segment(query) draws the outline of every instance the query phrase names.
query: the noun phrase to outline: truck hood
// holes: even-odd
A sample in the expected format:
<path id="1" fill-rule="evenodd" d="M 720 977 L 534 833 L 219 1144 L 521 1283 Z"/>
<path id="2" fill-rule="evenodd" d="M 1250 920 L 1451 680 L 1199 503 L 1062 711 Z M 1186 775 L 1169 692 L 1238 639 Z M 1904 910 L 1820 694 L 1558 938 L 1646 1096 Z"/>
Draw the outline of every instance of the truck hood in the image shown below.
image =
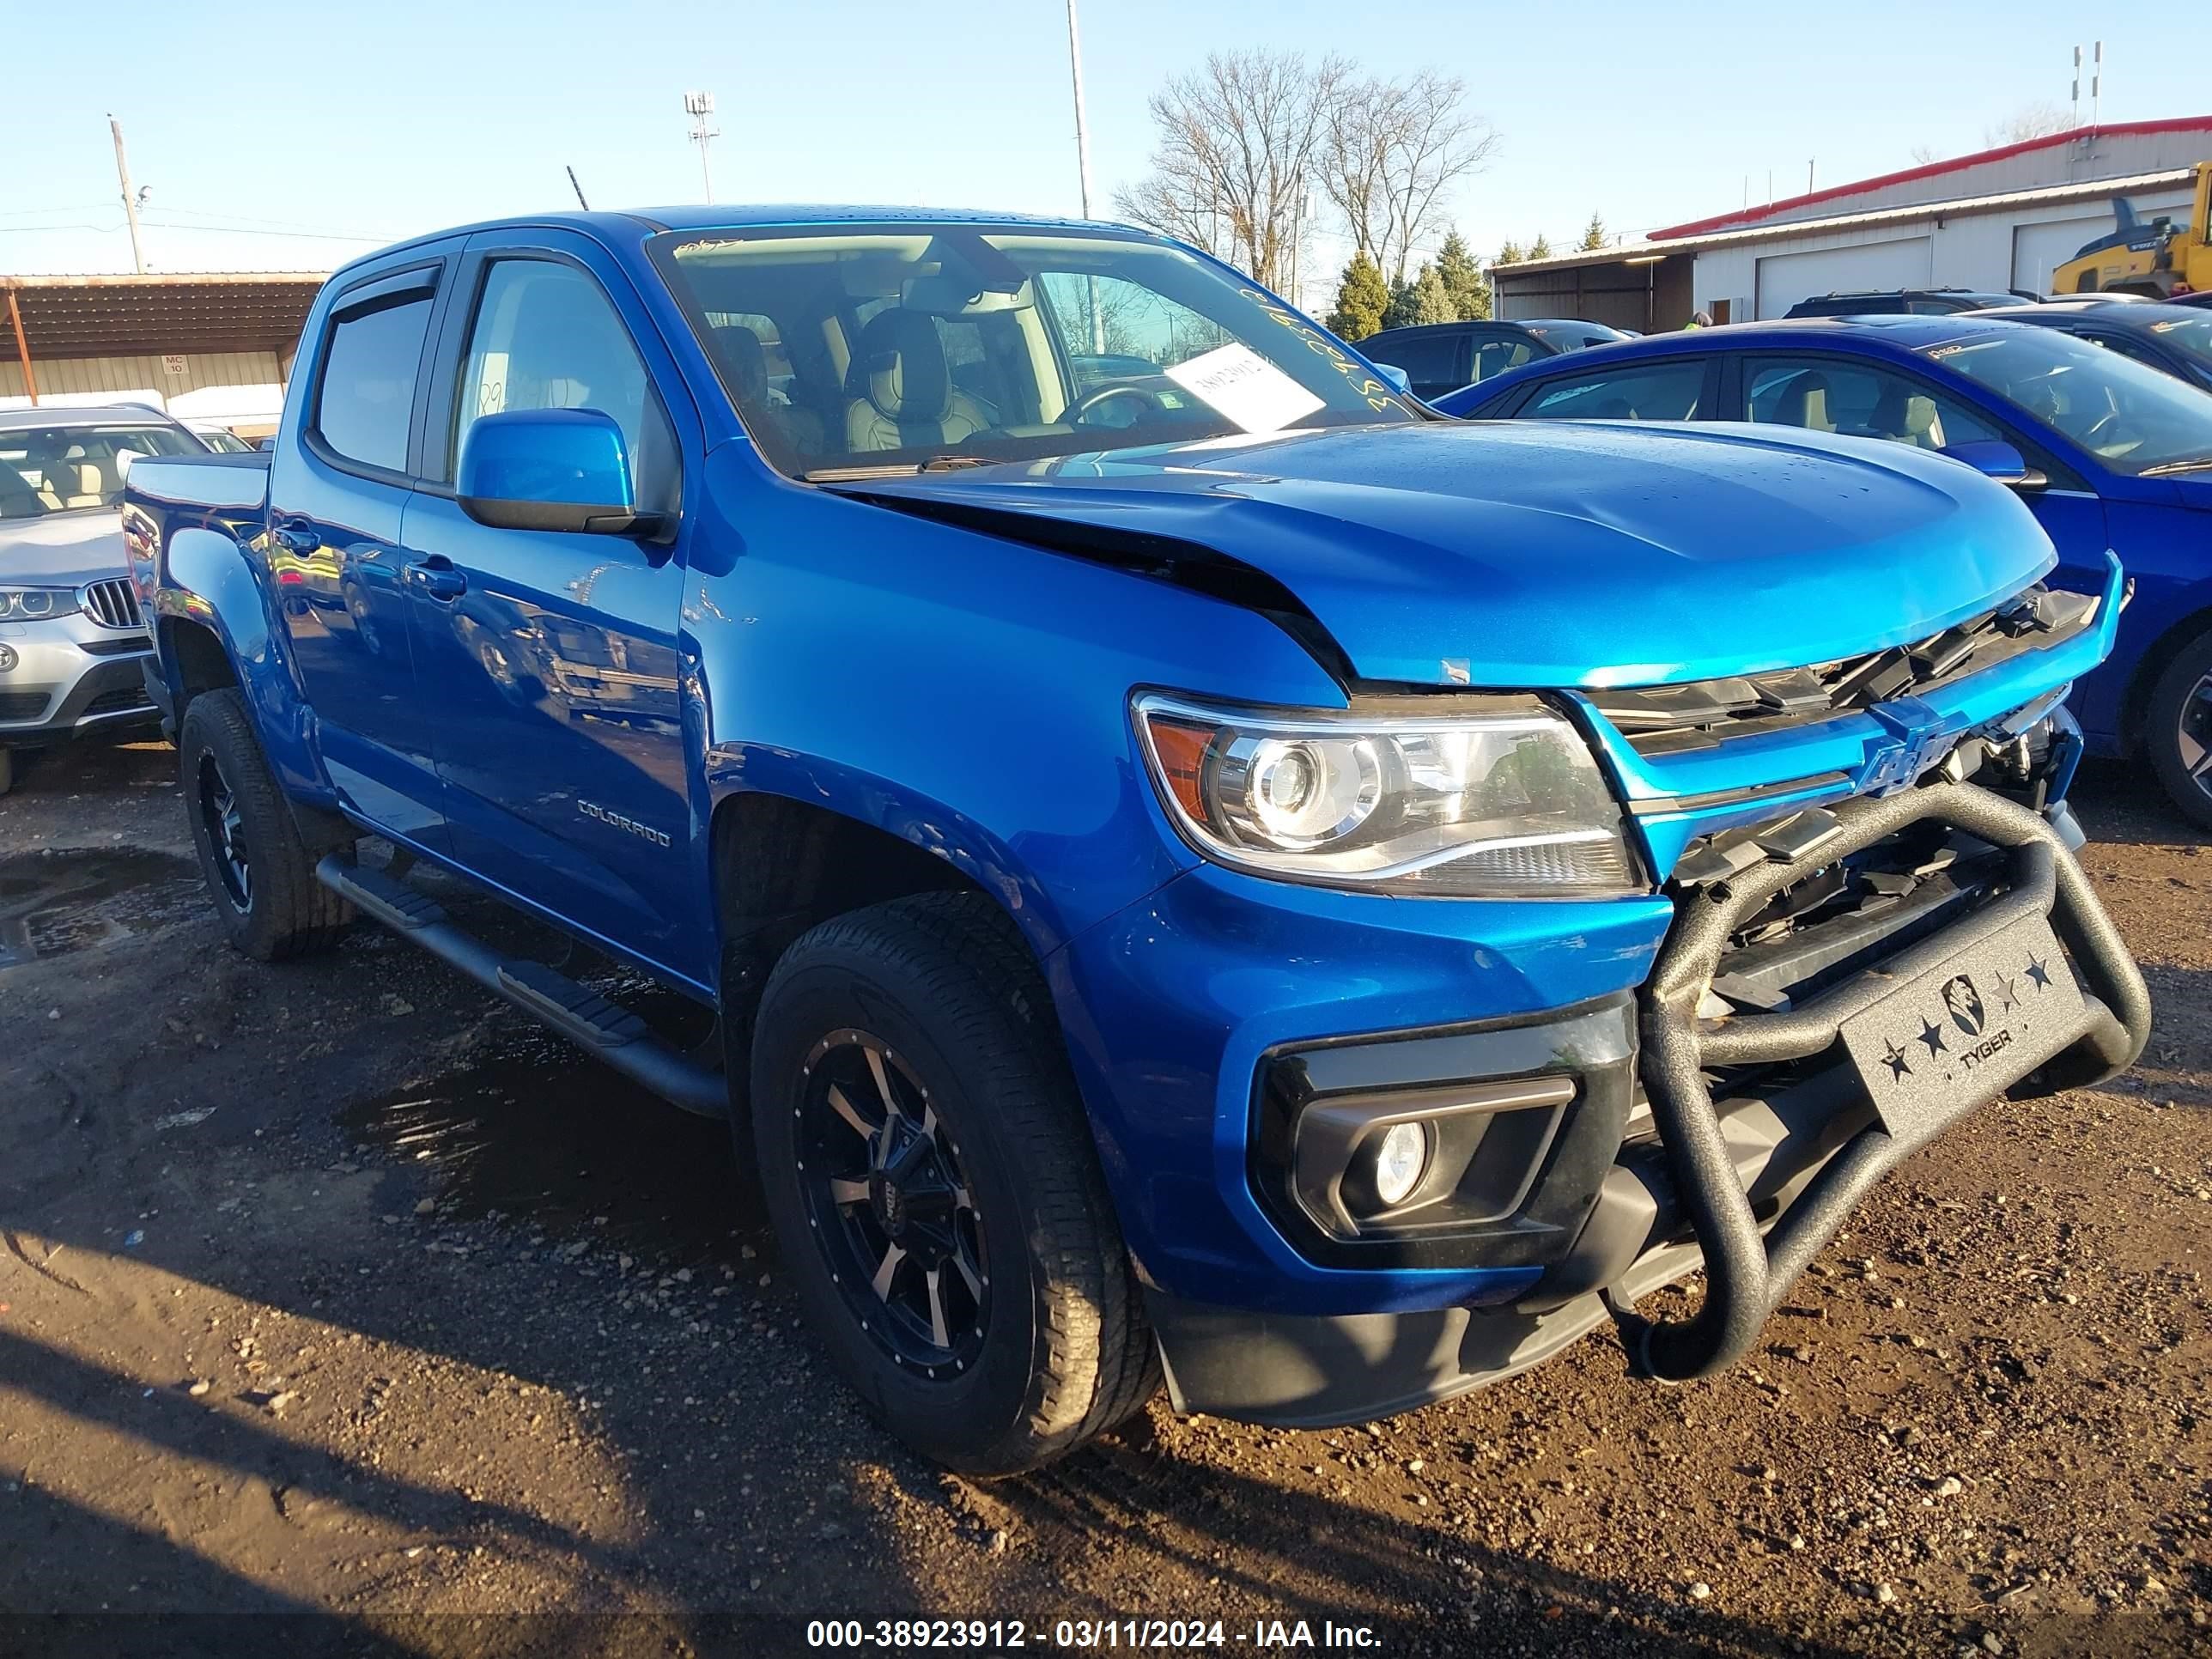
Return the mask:
<path id="1" fill-rule="evenodd" d="M 1806 665 L 1928 637 L 2016 592 L 2056 562 L 2051 544 L 2014 494 L 1950 459 L 1899 446 L 1754 426 L 1442 422 L 1419 426 L 1326 430 L 1071 457 L 868 482 L 851 491 L 903 509 L 1021 534 L 1023 517 L 1079 526 L 1142 550 L 1179 544 L 1257 568 L 1311 613 L 1363 681 L 1528 687 L 1652 684 Z"/>
<path id="2" fill-rule="evenodd" d="M 130 573 L 118 511 L 112 507 L 67 511 L 31 520 L 0 520 L 0 583 L 26 586 L 76 586 L 88 581 L 125 576 Z"/>

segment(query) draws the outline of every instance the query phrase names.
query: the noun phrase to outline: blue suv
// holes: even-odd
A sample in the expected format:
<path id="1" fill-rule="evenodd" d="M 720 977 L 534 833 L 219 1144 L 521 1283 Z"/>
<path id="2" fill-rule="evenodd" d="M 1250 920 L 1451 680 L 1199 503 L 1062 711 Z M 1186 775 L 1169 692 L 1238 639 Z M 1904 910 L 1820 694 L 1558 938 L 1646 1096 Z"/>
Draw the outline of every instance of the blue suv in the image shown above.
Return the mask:
<path id="1" fill-rule="evenodd" d="M 1097 223 L 907 210 L 713 208 L 501 222 L 414 240 L 339 271 L 310 315 L 274 453 L 137 464 L 124 528 L 157 647 L 148 685 L 176 734 L 184 801 L 215 910 L 240 950 L 268 961 L 329 948 L 357 916 L 379 921 L 682 1106 L 728 1118 L 818 1337 L 860 1398 L 917 1449 L 979 1474 L 1031 1468 L 1129 1417 L 1163 1382 L 1176 1408 L 1295 1425 L 1362 1420 L 1494 1381 L 1616 1320 L 1640 1370 L 1683 1378 L 1729 1364 L 1873 1182 L 1968 1110 L 2103 1077 L 2141 1050 L 2149 1016 L 2142 980 L 2073 859 L 2065 792 L 2080 744 L 2058 696 L 2105 655 L 2119 618 L 2117 565 L 2093 595 L 2049 587 L 2051 545 L 2014 495 L 1939 456 L 1802 434 L 1469 425 L 1432 416 L 1319 325 L 1215 259 L 1160 237 Z M 434 865 L 589 946 L 597 971 L 514 955 L 407 878 Z M 720 1015 L 716 1062 L 670 1045 L 620 1000 L 641 974 Z M 1637 1297 L 1703 1265 L 1711 1286 L 1692 1320 L 1637 1313 Z"/>
<path id="2" fill-rule="evenodd" d="M 2051 330 L 1968 314 L 1731 325 L 1591 349 L 1571 361 L 1535 364 L 1437 400 L 1445 413 L 1479 419 L 1757 422 L 1960 457 L 2006 475 L 2057 549 L 2057 586 L 2094 593 L 2105 581 L 2108 550 L 2120 556 L 2134 586 L 2112 659 L 2082 682 L 2069 702 L 2095 754 L 2145 756 L 2172 798 L 2197 823 L 2212 828 L 2212 397 L 2124 354 Z"/>

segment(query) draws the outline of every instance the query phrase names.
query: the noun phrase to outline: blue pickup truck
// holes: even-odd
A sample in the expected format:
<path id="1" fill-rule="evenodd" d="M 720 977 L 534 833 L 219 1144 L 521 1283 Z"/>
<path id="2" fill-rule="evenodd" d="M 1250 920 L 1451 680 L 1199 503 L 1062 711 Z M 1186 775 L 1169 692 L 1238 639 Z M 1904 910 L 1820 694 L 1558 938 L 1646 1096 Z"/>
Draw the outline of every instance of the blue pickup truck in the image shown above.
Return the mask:
<path id="1" fill-rule="evenodd" d="M 729 1117 L 821 1340 L 870 1407 L 926 1455 L 983 1474 L 1031 1468 L 1127 1418 L 1164 1382 L 1176 1408 L 1287 1425 L 1328 1425 L 1416 1407 L 1531 1366 L 1608 1320 L 1640 1372 L 1680 1380 L 1729 1364 L 1874 1182 L 1967 1111 L 2106 1077 L 2141 1051 L 2150 1017 L 2142 978 L 2078 868 L 2065 793 L 2081 745 L 2062 696 L 2110 648 L 2124 592 L 2046 588 L 2052 546 L 2010 492 L 1946 457 L 1778 429 L 1478 427 L 1434 417 L 1326 331 L 1226 266 L 1165 239 L 1097 223 L 904 210 L 694 209 L 489 223 L 401 244 L 338 272 L 312 312 L 274 453 L 140 460 L 130 477 L 124 529 L 157 645 L 149 688 L 176 735 L 190 820 L 216 908 L 240 950 L 270 961 L 327 947 L 357 915 L 389 926 L 682 1106 Z M 586 982 L 501 951 L 407 878 L 440 866 L 633 971 Z M 638 971 L 719 1012 L 722 1063 L 702 1066 L 609 997 Z M 1646 1298 L 1702 1265 L 1708 1288 L 1689 1318 Z"/>

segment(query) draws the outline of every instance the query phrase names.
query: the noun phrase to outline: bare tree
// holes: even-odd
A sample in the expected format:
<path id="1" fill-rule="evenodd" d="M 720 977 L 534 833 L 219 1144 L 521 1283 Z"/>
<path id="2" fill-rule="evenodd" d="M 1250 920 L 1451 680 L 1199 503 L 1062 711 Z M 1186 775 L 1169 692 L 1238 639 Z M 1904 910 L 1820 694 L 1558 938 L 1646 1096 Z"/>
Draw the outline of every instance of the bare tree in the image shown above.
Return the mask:
<path id="1" fill-rule="evenodd" d="M 1334 57 L 1314 65 L 1297 55 L 1257 50 L 1212 54 L 1200 71 L 1175 77 L 1149 101 L 1158 139 L 1147 176 L 1115 196 L 1116 211 L 1215 253 L 1249 270 L 1267 288 L 1287 289 L 1301 224 L 1303 202 L 1327 132 L 1327 116 L 1350 76 L 1350 66 Z"/>
<path id="2" fill-rule="evenodd" d="M 1394 285 L 1403 284 L 1412 256 L 1434 222 L 1451 187 L 1486 164 L 1499 145 L 1500 135 L 1480 118 L 1466 111 L 1466 84 L 1457 77 L 1426 70 L 1400 81 L 1342 76 L 1334 96 L 1325 106 L 1327 128 L 1320 173 L 1322 186 L 1344 218 L 1358 249 L 1369 252 Z"/>
<path id="3" fill-rule="evenodd" d="M 2050 100 L 2037 100 L 2022 106 L 1998 124 L 1984 128 L 1984 148 L 1996 148 L 2071 130 L 2074 123 L 2068 112 Z"/>
<path id="4" fill-rule="evenodd" d="M 1908 152 L 1910 158 L 1914 164 L 1923 166 L 1932 164 L 1939 159 L 1938 152 L 1932 145 L 1923 143 L 1913 145 Z"/>

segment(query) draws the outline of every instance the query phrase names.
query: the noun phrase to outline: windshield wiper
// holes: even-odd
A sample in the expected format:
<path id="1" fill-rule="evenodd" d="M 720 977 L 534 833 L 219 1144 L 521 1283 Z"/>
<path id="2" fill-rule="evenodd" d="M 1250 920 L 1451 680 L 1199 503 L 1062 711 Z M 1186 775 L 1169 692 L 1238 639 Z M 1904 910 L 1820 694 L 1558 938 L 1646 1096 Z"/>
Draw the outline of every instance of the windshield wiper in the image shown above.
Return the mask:
<path id="1" fill-rule="evenodd" d="M 837 466 L 810 470 L 801 476 L 808 482 L 842 482 L 952 471 L 997 464 L 992 458 L 965 454 L 940 454 L 919 461 Z"/>
<path id="2" fill-rule="evenodd" d="M 2212 471 L 2212 455 L 2190 459 L 2178 460 L 2155 465 L 2144 469 L 2136 476 L 2142 477 L 2160 477 L 2200 471 Z"/>

